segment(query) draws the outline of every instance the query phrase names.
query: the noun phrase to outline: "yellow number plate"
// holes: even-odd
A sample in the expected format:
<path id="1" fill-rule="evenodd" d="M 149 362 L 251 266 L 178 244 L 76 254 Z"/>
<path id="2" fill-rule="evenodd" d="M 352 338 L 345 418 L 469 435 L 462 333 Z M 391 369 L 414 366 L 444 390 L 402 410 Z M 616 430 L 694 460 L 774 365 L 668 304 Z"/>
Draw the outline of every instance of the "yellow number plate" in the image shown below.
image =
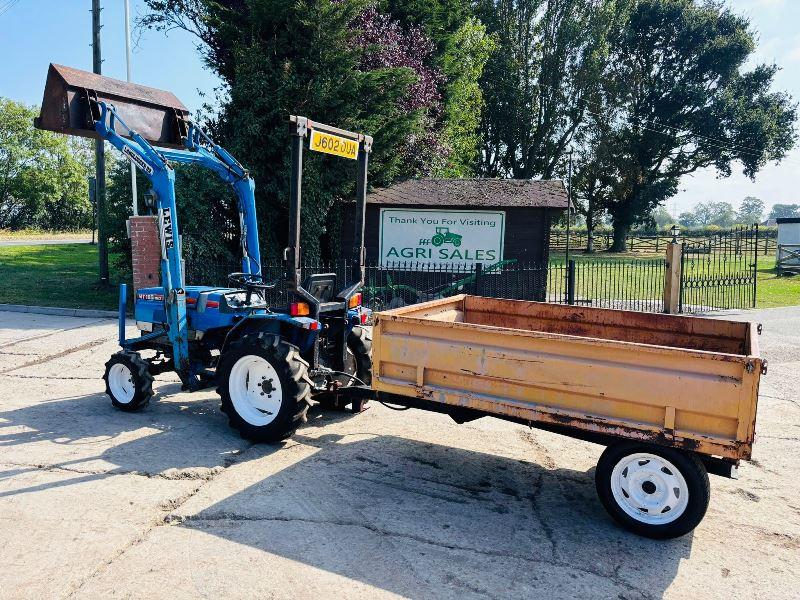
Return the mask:
<path id="1" fill-rule="evenodd" d="M 342 137 L 322 132 L 312 129 L 310 139 L 309 146 L 311 150 L 335 155 L 350 159 L 356 159 L 358 154 L 359 143 L 355 141 Z"/>

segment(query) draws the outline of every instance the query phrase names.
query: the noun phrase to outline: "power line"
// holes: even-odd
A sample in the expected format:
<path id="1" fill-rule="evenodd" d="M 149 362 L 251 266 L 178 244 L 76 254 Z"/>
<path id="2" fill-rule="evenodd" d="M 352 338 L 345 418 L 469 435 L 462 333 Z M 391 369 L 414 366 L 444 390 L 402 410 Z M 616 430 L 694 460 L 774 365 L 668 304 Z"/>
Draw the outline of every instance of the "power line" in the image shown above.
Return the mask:
<path id="1" fill-rule="evenodd" d="M 1 16 L 7 12 L 17 4 L 21 1 L 19 0 L 8 0 L 6 4 L 1 7 L 0 8 L 0 16 Z"/>

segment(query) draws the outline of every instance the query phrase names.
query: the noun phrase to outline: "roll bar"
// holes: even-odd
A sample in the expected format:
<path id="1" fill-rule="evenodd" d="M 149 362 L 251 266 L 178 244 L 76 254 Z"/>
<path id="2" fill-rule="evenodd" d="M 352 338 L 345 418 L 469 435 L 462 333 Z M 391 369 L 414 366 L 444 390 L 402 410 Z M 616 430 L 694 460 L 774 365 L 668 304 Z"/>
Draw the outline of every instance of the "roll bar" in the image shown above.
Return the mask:
<path id="1" fill-rule="evenodd" d="M 318 303 L 315 297 L 302 287 L 300 244 L 302 195 L 303 140 L 317 132 L 354 142 L 358 145 L 357 156 L 357 175 L 355 233 L 358 246 L 355 251 L 359 267 L 359 280 L 340 292 L 337 297 L 347 300 L 363 287 L 365 279 L 365 248 L 364 243 L 367 179 L 369 156 L 372 150 L 373 138 L 368 135 L 352 132 L 332 126 L 312 121 L 306 117 L 292 115 L 289 119 L 289 131 L 291 138 L 291 154 L 292 158 L 290 184 L 289 226 L 288 245 L 284 253 L 286 264 L 286 278 L 289 289 L 314 305 Z M 321 151 L 344 156 L 344 153 Z"/>

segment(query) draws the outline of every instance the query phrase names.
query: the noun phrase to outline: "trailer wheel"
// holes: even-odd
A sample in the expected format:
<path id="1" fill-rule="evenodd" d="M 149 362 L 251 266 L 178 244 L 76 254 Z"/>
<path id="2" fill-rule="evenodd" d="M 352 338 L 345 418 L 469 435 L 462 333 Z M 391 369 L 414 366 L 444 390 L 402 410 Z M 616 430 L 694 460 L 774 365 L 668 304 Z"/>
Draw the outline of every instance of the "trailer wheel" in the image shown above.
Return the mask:
<path id="1" fill-rule="evenodd" d="M 106 393 L 111 399 L 113 406 L 127 412 L 134 412 L 140 410 L 146 406 L 153 394 L 153 377 L 150 373 L 148 363 L 142 359 L 139 353 L 130 351 L 122 351 L 113 355 L 105 365 L 105 372 L 103 378 L 106 384 Z"/>
<path id="2" fill-rule="evenodd" d="M 222 410 L 229 417 L 229 424 L 240 432 L 241 436 L 256 442 L 276 442 L 290 437 L 306 418 L 312 384 L 308 376 L 308 363 L 301 358 L 298 349 L 271 333 L 247 334 L 231 344 L 230 349 L 221 357 L 218 378 L 220 384 L 217 390 L 222 400 Z"/>
<path id="3" fill-rule="evenodd" d="M 601 502 L 612 517 L 621 525 L 637 534 L 656 539 L 665 539 L 679 537 L 693 530 L 705 515 L 710 500 L 710 484 L 705 467 L 696 456 L 676 449 L 630 442 L 621 442 L 609 446 L 600 457 L 595 474 L 596 487 Z"/>

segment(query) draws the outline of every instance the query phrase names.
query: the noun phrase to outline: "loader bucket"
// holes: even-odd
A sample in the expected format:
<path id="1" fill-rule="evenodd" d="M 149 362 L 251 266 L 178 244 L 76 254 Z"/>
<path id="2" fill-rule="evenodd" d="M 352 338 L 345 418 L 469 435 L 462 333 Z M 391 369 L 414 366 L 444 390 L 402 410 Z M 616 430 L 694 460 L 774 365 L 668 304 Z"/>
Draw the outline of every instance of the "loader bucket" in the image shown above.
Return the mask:
<path id="1" fill-rule="evenodd" d="M 40 116 L 33 121 L 37 128 L 66 134 L 98 139 L 93 123 L 99 116 L 94 100 L 106 102 L 113 105 L 117 113 L 124 123 L 154 145 L 183 148 L 182 138 L 185 134 L 189 111 L 172 93 L 99 75 L 60 65 L 50 64 L 42 104 Z M 128 131 L 117 122 L 114 129 L 121 135 L 127 136 Z"/>

